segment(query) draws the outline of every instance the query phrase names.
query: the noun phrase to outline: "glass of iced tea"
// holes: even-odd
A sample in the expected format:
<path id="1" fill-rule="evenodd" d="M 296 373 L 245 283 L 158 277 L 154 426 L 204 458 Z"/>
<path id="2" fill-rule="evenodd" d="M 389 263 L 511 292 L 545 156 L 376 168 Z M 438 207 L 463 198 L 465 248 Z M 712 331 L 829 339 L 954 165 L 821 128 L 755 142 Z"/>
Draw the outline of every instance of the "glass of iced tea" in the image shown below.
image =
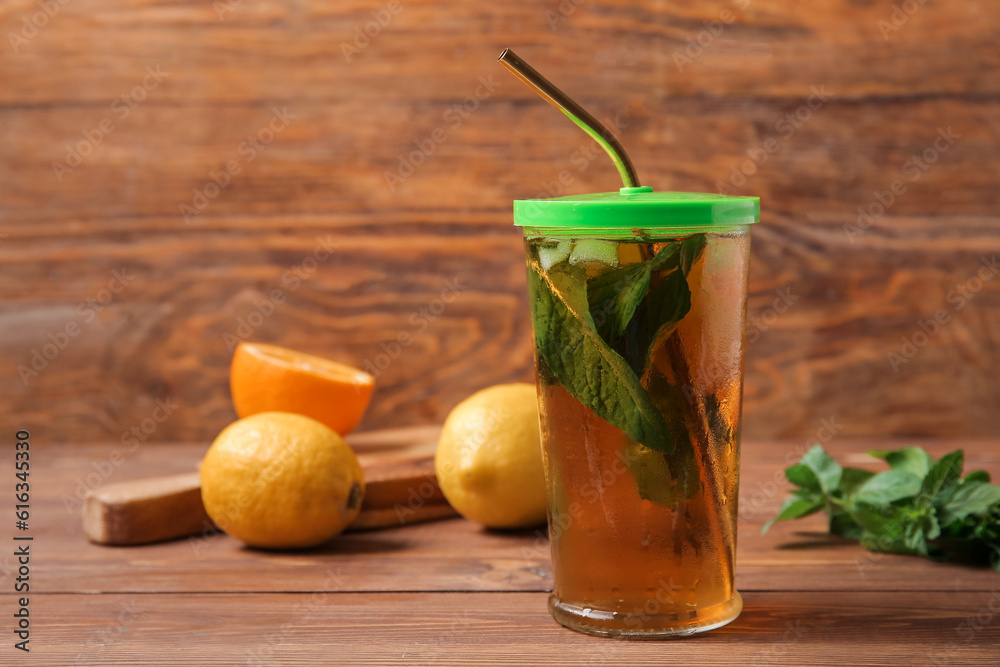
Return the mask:
<path id="1" fill-rule="evenodd" d="M 741 612 L 742 601 L 734 586 L 741 410 L 750 225 L 759 220 L 759 199 L 690 193 L 654 193 L 650 187 L 633 187 L 618 192 L 514 202 L 514 219 L 524 232 L 549 509 L 549 528 L 554 583 L 548 606 L 555 620 L 572 629 L 605 636 L 673 636 L 705 631 L 727 624 Z"/>

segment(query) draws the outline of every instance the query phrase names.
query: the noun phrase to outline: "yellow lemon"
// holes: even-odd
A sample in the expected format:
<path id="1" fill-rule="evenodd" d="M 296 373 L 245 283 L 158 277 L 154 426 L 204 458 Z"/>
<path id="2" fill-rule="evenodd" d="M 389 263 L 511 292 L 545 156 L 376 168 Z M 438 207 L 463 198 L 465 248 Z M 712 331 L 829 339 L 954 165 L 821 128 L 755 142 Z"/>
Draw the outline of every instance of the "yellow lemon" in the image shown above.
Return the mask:
<path id="1" fill-rule="evenodd" d="M 318 545 L 340 533 L 359 513 L 364 491 L 362 470 L 353 452 L 337 433 L 319 422 L 301 415 L 279 412 L 265 412 L 236 421 L 221 432 L 207 452 L 200 469 L 202 499 L 208 515 L 225 532 L 251 546 L 270 548 L 300 548 Z"/>
<path id="2" fill-rule="evenodd" d="M 490 527 L 511 528 L 531 526 L 544 522 L 546 517 L 546 492 L 541 449 L 536 391 L 534 385 L 519 383 L 495 386 L 478 392 L 457 405 L 446 419 L 435 457 L 435 468 L 439 484 L 449 503 L 466 518 Z"/>

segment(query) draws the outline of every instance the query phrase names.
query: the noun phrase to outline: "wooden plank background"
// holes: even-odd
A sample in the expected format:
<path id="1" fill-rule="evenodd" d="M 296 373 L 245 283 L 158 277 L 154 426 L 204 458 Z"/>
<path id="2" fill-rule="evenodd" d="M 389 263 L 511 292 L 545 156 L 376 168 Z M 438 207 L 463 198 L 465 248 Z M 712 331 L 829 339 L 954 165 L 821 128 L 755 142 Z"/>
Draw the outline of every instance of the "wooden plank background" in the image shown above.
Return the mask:
<path id="1" fill-rule="evenodd" d="M 615 123 L 644 180 L 658 189 L 717 191 L 726 182 L 735 193 L 761 196 L 764 220 L 754 231 L 744 433 L 754 437 L 813 437 L 832 419 L 838 436 L 993 436 L 1000 425 L 1000 281 L 990 263 L 999 250 L 1000 6 L 927 0 L 895 15 L 891 0 L 544 1 L 538 2 L 227 0 L 184 2 L 69 0 L 63 4 L 16 0 L 0 5 L 0 194 L 0 428 L 31 427 L 56 440 L 115 440 L 135 426 L 151 441 L 207 441 L 234 417 L 227 388 L 230 335 L 277 343 L 357 364 L 381 365 L 366 428 L 439 422 L 454 404 L 481 386 L 531 378 L 530 335 L 519 234 L 510 224 L 511 200 L 553 192 L 562 177 L 566 194 L 616 189 L 615 171 L 568 122 L 495 65 L 500 50 L 511 46 L 606 121 Z M 239 170 L 187 221 L 181 212 L 227 163 Z M 858 235 L 858 208 L 868 209 L 897 179 L 906 189 Z M 400 183 L 386 177 L 410 160 L 421 163 Z M 166 420 L 151 420 L 158 400 L 172 406 Z M 745 161 L 767 146 L 773 150 L 759 167 Z M 392 344 L 402 331 L 413 337 L 405 349 Z M 908 160 L 926 152 L 931 160 L 919 168 Z M 938 310 L 944 323 L 922 327 Z"/>

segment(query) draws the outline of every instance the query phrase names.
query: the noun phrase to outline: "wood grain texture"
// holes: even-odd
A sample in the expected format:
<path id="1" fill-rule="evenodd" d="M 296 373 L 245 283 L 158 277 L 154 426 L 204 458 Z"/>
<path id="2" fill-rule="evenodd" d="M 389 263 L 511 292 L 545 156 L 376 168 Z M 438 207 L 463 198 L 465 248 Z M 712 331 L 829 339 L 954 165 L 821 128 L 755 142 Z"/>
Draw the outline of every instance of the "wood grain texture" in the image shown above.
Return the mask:
<path id="1" fill-rule="evenodd" d="M 255 215 L 289 216 L 283 225 L 295 229 L 297 214 L 328 215 L 327 226 L 359 214 L 378 236 L 392 236 L 391 228 L 441 213 L 457 232 L 482 218 L 491 233 L 510 233 L 512 199 L 611 190 L 618 184 L 613 165 L 580 131 L 542 102 L 535 103 L 501 67 L 490 62 L 464 86 L 456 81 L 456 98 L 425 103 L 429 109 L 404 114 L 396 101 L 387 101 L 382 123 L 361 122 L 373 115 L 365 100 L 351 99 L 326 103 L 297 98 L 264 106 L 181 107 L 200 123 L 183 122 L 174 106 L 139 106 L 70 173 L 56 175 L 52 163 L 66 161 L 66 146 L 74 146 L 105 117 L 116 118 L 111 110 L 57 106 L 21 111 L 0 107 L 6 152 L 1 174 L 10 185 L 3 205 L 10 216 L 45 224 L 11 231 L 12 241 L 49 235 L 68 221 L 85 222 L 75 233 L 115 231 L 153 240 L 168 232 L 175 242 L 196 238 L 219 217 Z M 898 216 L 994 216 L 999 198 L 990 179 L 1000 137 L 998 97 L 890 99 L 855 99 L 820 80 L 830 96 L 814 111 L 804 107 L 812 93 L 807 85 L 795 98 L 708 98 L 650 94 L 632 102 L 613 95 L 590 104 L 596 115 L 617 128 L 644 181 L 662 190 L 718 191 L 723 183 L 733 192 L 761 196 L 766 223 L 779 213 L 796 217 L 800 225 L 825 212 L 854 215 L 899 178 L 908 189 L 892 203 L 884 224 L 892 225 Z M 480 86 L 476 77 L 488 74 L 500 85 L 466 120 L 454 115 L 452 107 Z M 239 168 L 227 185 L 186 220 L 179 205 L 197 206 L 196 195 L 231 161 Z M 296 117 L 267 144 L 255 149 L 247 140 L 267 128 L 277 106 Z M 931 163 L 903 168 L 914 155 L 921 156 L 949 127 L 955 141 Z M 42 152 L 36 131 L 40 123 L 69 129 Z M 746 167 L 749 177 L 734 175 L 771 140 L 770 150 Z M 794 127 L 785 118 L 802 108 L 809 117 Z M 447 139 L 436 145 L 430 138 L 439 129 Z M 413 165 L 412 175 L 400 166 L 401 160 Z M 158 221 L 133 219 L 149 216 L 166 218 Z M 114 149 L 118 141 L 132 150 Z"/>
<path id="2" fill-rule="evenodd" d="M 442 223 L 411 223 L 391 237 L 372 236 L 364 225 L 342 225 L 334 232 L 344 250 L 298 283 L 283 280 L 329 232 L 322 218 L 308 217 L 294 229 L 264 233 L 266 246 L 245 237 L 241 226 L 263 228 L 273 220 L 240 218 L 186 242 L 166 232 L 152 239 L 104 240 L 101 257 L 88 257 L 85 243 L 68 263 L 5 250 L 17 269 L 8 281 L 8 300 L 1 308 L 7 354 L 0 357 L 0 386 L 12 406 L 0 418 L 5 430 L 27 426 L 47 440 L 86 440 L 105 433 L 118 440 L 145 423 L 141 437 L 154 441 L 207 441 L 235 417 L 228 393 L 229 337 L 249 318 L 259 324 L 249 336 L 366 367 L 377 375 L 375 395 L 362 427 L 377 428 L 415 422 L 440 422 L 452 406 L 479 387 L 533 377 L 521 243 L 513 231 L 478 233 Z M 1000 378 L 989 369 L 1000 366 L 1000 280 L 989 280 L 968 298 L 958 296 L 996 247 L 995 229 L 987 218 L 904 218 L 892 229 L 876 225 L 862 238 L 873 250 L 861 251 L 843 235 L 847 216 L 816 216 L 810 225 L 788 217 L 759 225 L 753 234 L 744 415 L 746 434 L 778 433 L 814 436 L 822 419 L 837 418 L 842 437 L 890 432 L 911 435 L 986 434 L 993 432 Z M 80 333 L 25 387 L 17 371 L 71 322 Z M 122 268 L 135 277 L 97 318 L 87 305 Z M 942 308 L 950 321 L 926 339 L 920 325 Z M 889 354 L 903 354 L 903 339 L 925 343 L 894 370 Z M 177 407 L 161 422 L 150 422 L 158 399 Z M 273 291 L 280 290 L 286 301 L 270 303 Z M 397 342 L 402 333 L 410 337 L 406 348 Z"/>
<path id="3" fill-rule="evenodd" d="M 83 510 L 83 529 L 88 539 L 97 544 L 132 545 L 154 543 L 200 533 L 213 524 L 202 503 L 199 474 L 194 473 L 146 478 L 98 487 L 86 497 Z"/>
<path id="4" fill-rule="evenodd" d="M 131 453 L 109 444 L 37 446 L 33 449 L 33 535 L 46 554 L 32 565 L 37 578 L 32 590 L 41 593 L 142 593 L 308 591 L 374 592 L 389 591 L 444 591 L 543 592 L 551 589 L 549 549 L 544 528 L 519 531 L 491 531 L 459 518 L 382 531 L 345 534 L 320 548 L 286 553 L 253 550 L 224 535 L 210 534 L 176 542 L 134 547 L 104 547 L 88 543 L 82 529 L 79 495 L 90 485 L 190 470 L 205 452 L 204 444 L 148 444 Z M 782 471 L 809 447 L 805 441 L 743 443 L 736 581 L 740 591 L 986 591 L 997 587 L 997 574 L 992 570 L 933 563 L 917 558 L 869 553 L 853 542 L 828 535 L 822 515 L 775 525 L 767 535 L 760 535 L 761 526 L 776 513 L 788 489 Z M 927 448 L 936 458 L 957 447 L 964 447 L 969 468 L 981 468 L 1000 478 L 1000 452 L 995 441 L 937 442 Z M 828 450 L 845 464 L 876 467 L 863 451 L 906 445 L 902 442 L 832 440 L 827 443 Z M 0 590 L 17 569 L 12 555 L 0 555 Z M 105 465 L 119 449 L 124 459 L 119 466 Z M 413 508 L 420 508 L 421 486 L 415 487 Z M 0 473 L 9 474 L 11 463 L 1 460 Z"/>
<path id="5" fill-rule="evenodd" d="M 398 665 L 593 665 L 820 666 L 903 666 L 933 664 L 993 667 L 996 663 L 1000 626 L 987 609 L 997 606 L 997 590 L 956 593 L 875 592 L 871 593 L 757 592 L 746 594 L 744 612 L 729 626 L 697 637 L 668 643 L 596 639 L 560 627 L 548 616 L 545 593 L 414 593 L 350 594 L 344 593 L 217 595 L 191 593 L 163 596 L 133 595 L 41 595 L 34 598 L 38 639 L 32 640 L 32 664 L 133 665 L 138 658 L 145 665 Z"/>
<path id="6" fill-rule="evenodd" d="M 531 379 L 530 333 L 519 236 L 510 224 L 511 199 L 616 188 L 615 170 L 575 128 L 495 65 L 496 55 L 509 45 L 617 129 L 645 181 L 658 188 L 761 195 L 764 221 L 754 230 L 744 432 L 751 437 L 811 437 L 832 416 L 842 423 L 838 436 L 993 436 L 1000 427 L 1000 282 L 993 274 L 972 293 L 976 271 L 1000 251 L 996 173 L 1000 144 L 1000 54 L 995 35 L 1000 9 L 989 3 L 925 3 L 891 29 L 892 4 L 849 0 L 723 0 L 464 3 L 455 0 L 409 1 L 349 63 L 344 48 L 386 4 L 350 1 L 327 5 L 280 1 L 206 3 L 68 2 L 28 42 L 0 50 L 0 359 L 1 430 L 28 426 L 50 441 L 210 441 L 233 417 L 226 382 L 232 335 L 280 344 L 363 366 L 378 363 L 376 393 L 362 429 L 439 422 L 460 399 L 492 383 Z M 187 222 L 180 212 L 231 161 L 240 171 Z M 21 1 L 0 7 L 3 34 L 16 33 L 39 7 Z M 858 234 L 859 209 L 878 208 L 895 181 L 905 189 Z M 271 124 L 276 108 L 289 121 L 258 149 L 245 142 Z M 80 166 L 58 176 L 52 167 L 88 136 Z M 421 162 L 401 184 L 386 182 L 402 161 Z M 712 24 L 729 18 L 709 44 L 685 52 Z M 940 309 L 948 321 L 928 337 L 921 328 Z M 159 400 L 178 405 L 166 419 L 149 422 Z M 121 290 L 108 292 L 115 270 L 127 277 Z M 944 151 L 933 148 L 942 131 L 955 139 Z M 921 166 L 909 161 L 927 151 L 935 159 Z M 266 301 L 276 289 L 285 300 L 272 308 Z M 68 325 L 78 332 L 56 349 Z M 904 363 L 890 357 L 913 350 Z M 131 108 L 122 97 L 144 98 Z"/>

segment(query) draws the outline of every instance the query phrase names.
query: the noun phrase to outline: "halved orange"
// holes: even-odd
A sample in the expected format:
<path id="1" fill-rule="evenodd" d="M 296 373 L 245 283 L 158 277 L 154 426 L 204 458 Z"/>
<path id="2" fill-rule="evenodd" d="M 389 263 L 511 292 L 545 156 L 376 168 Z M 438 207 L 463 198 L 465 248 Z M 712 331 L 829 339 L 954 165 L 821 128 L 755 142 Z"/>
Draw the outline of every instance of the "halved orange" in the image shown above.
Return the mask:
<path id="1" fill-rule="evenodd" d="M 296 413 L 310 417 L 324 424 L 342 436 L 349 433 L 361 419 L 369 403 L 374 386 L 374 379 L 371 375 L 347 365 L 273 345 L 254 343 L 240 343 L 236 348 L 231 366 L 230 385 L 234 407 L 240 418 L 263 412 L 275 411 Z"/>

